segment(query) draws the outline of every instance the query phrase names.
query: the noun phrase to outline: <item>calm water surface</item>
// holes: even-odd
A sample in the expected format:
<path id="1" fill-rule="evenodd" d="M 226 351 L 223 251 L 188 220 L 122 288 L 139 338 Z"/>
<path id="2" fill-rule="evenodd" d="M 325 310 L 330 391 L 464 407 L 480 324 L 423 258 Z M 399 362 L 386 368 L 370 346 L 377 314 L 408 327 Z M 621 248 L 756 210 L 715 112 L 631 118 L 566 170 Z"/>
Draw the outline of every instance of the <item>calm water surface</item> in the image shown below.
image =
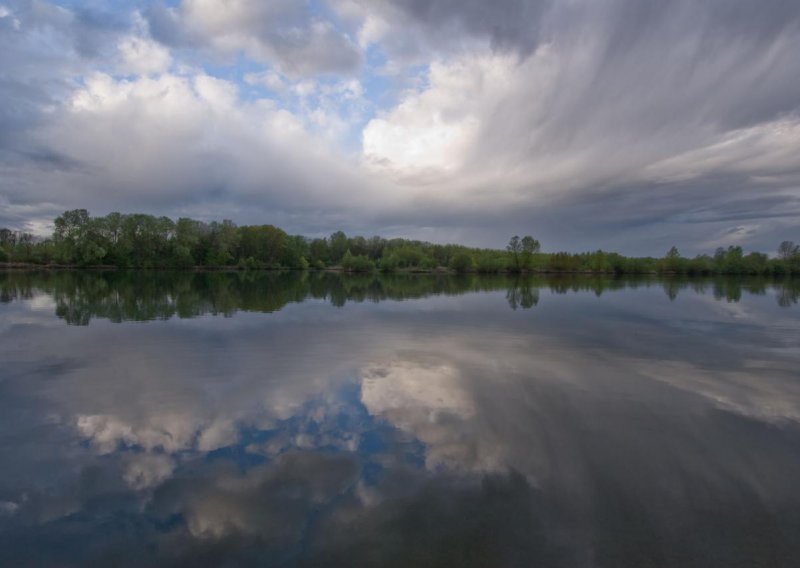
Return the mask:
<path id="1" fill-rule="evenodd" d="M 286 566 L 797 567 L 800 562 L 800 285 L 789 281 L 552 279 L 345 276 L 330 274 L 77 273 L 0 273 L 0 566 Z"/>

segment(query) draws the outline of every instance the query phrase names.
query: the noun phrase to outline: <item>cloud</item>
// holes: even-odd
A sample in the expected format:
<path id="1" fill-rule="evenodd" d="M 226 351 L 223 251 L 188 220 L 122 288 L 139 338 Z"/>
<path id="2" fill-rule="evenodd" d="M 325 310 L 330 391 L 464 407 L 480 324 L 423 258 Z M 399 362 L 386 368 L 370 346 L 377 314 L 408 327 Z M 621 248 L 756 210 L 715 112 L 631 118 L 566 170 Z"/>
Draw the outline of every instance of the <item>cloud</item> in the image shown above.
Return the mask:
<path id="1" fill-rule="evenodd" d="M 187 416 L 174 413 L 167 415 L 160 415 L 147 423 L 133 425 L 116 416 L 106 415 L 78 415 L 76 422 L 77 429 L 84 438 L 88 440 L 99 454 L 109 454 L 123 447 L 139 446 L 147 451 L 160 450 L 172 453 L 192 448 L 196 434 L 196 427 Z"/>
<path id="2" fill-rule="evenodd" d="M 236 84 L 201 73 L 184 75 L 166 73 L 129 79 L 98 73 L 87 77 L 57 118 L 31 133 L 31 139 L 79 167 L 65 171 L 63 167 L 50 172 L 36 166 L 18 174 L 35 187 L 10 192 L 13 200 L 26 202 L 57 201 L 71 207 L 90 201 L 93 209 L 150 209 L 156 207 L 197 212 L 220 201 L 226 208 L 245 209 L 254 203 L 261 212 L 272 211 L 271 222 L 280 222 L 280 215 L 325 209 L 334 211 L 357 200 L 371 201 L 369 194 L 370 181 L 356 171 L 355 164 L 335 153 L 309 129 L 328 127 L 324 114 L 295 115 L 269 100 L 241 101 Z M 57 179 L 81 192 L 65 195 L 52 184 Z"/>
<path id="3" fill-rule="evenodd" d="M 17 503 L 6 501 L 0 501 L 0 516 L 12 516 L 18 511 L 19 507 Z M 0 9 L 0 13 L 2 13 L 2 9 Z"/>
<path id="4" fill-rule="evenodd" d="M 467 468 L 490 471 L 498 467 L 498 455 L 468 438 L 468 423 L 476 413 L 475 404 L 466 388 L 459 369 L 452 365 L 413 360 L 397 360 L 388 362 L 369 365 L 361 371 L 361 402 L 371 414 L 410 434 L 425 445 L 425 465 L 432 471 L 447 468 L 457 471 Z"/>
<path id="5" fill-rule="evenodd" d="M 138 454 L 129 461 L 123 476 L 124 481 L 134 490 L 140 490 L 150 488 L 160 484 L 171 476 L 175 468 L 175 464 L 171 458 L 167 456 L 158 454 Z"/>
<path id="6" fill-rule="evenodd" d="M 650 363 L 632 360 L 629 364 L 640 373 L 651 380 L 660 381 L 674 388 L 684 390 L 695 396 L 705 397 L 713 405 L 726 411 L 738 414 L 751 419 L 774 424 L 800 423 L 800 412 L 794 402 L 800 398 L 800 391 L 783 366 L 772 361 L 745 361 L 744 371 L 731 370 L 711 371 L 678 361 L 664 362 L 656 371 Z M 768 374 L 771 379 L 755 386 L 752 380 L 752 373 L 758 371 Z"/>
<path id="7" fill-rule="evenodd" d="M 507 84 L 514 67 L 512 61 L 485 57 L 479 60 L 466 59 L 448 64 L 440 62 L 432 64 L 428 76 L 429 87 L 422 91 L 409 94 L 390 112 L 371 120 L 363 130 L 363 149 L 366 160 L 375 168 L 384 168 L 404 181 L 431 183 L 441 181 L 443 176 L 456 174 L 465 167 L 469 151 L 476 144 L 487 99 L 496 99 L 497 91 Z"/>
<path id="8" fill-rule="evenodd" d="M 262 201 L 260 222 L 265 209 L 273 210 L 275 224 L 293 214 L 290 203 L 279 203 L 281 194 L 314 211 L 308 218 L 335 214 L 329 210 L 320 216 L 321 195 L 330 195 L 329 205 L 340 200 L 331 194 L 366 185 L 339 156 L 314 136 L 339 137 L 345 129 L 332 98 L 346 95 L 322 93 L 314 105 L 292 112 L 267 99 L 243 102 L 234 82 L 213 77 L 174 58 L 171 50 L 151 38 L 151 24 L 136 13 L 114 16 L 88 11 L 74 11 L 44 3 L 7 9 L 22 21 L 21 26 L 0 27 L 0 61 L 10 72 L 0 83 L 0 150 L 0 221 L 4 225 L 41 231 L 53 216 L 66 208 L 89 205 L 93 210 L 170 208 L 173 215 L 191 202 L 199 203 L 194 212 L 223 204 L 228 216 L 249 208 L 241 200 Z M 89 37 L 97 49 L 82 48 L 75 42 Z M 103 60 L 96 56 L 101 52 L 113 55 Z"/>
<path id="9" fill-rule="evenodd" d="M 133 74 L 142 75 L 164 72 L 168 69 L 171 63 L 171 57 L 168 50 L 151 40 L 135 36 L 129 36 L 119 42 L 118 47 L 121 58 L 121 69 Z"/>
<path id="10" fill-rule="evenodd" d="M 271 545 L 289 546 L 300 538 L 308 517 L 315 508 L 329 504 L 355 481 L 359 470 L 353 456 L 295 452 L 289 452 L 279 457 L 271 464 L 250 469 L 245 475 L 230 473 L 192 483 L 188 480 L 177 479 L 170 482 L 158 492 L 154 508 L 162 514 L 179 513 L 185 518 L 190 534 L 200 540 L 218 540 L 231 535 L 259 535 Z"/>
<path id="11" fill-rule="evenodd" d="M 795 54 L 800 50 L 800 10 L 794 1 L 778 1 L 768 10 L 753 0 L 644 4 L 630 0 L 603 2 L 476 2 L 388 0 L 318 3 L 186 0 L 176 5 L 143 5 L 109 11 L 68 8 L 41 2 L 8 2 L 0 19 L 0 65 L 8 71 L 0 82 L 0 223 L 38 228 L 61 209 L 88 205 L 96 212 L 131 210 L 281 224 L 289 231 L 315 235 L 342 228 L 351 233 L 381 233 L 500 246 L 510 233 L 535 233 L 547 250 L 601 248 L 652 255 L 675 244 L 690 255 L 736 227 L 749 227 L 741 243 L 768 251 L 800 226 L 800 170 L 794 158 L 800 147 L 800 74 Z"/>
<path id="12" fill-rule="evenodd" d="M 785 3 L 776 15 L 756 15 L 747 1 L 713 8 L 685 3 L 670 7 L 637 7 L 629 2 L 616 2 L 579 9 L 561 3 L 546 12 L 539 23 L 547 38 L 530 55 L 519 58 L 501 50 L 474 47 L 433 61 L 422 87 L 403 94 L 397 107 L 371 121 L 364 130 L 364 149 L 370 162 L 383 167 L 401 181 L 436 185 L 416 206 L 431 211 L 450 210 L 455 218 L 480 210 L 508 220 L 516 209 L 525 211 L 534 223 L 585 203 L 612 203 L 616 194 L 642 198 L 629 208 L 610 207 L 608 213 L 625 221 L 666 221 L 699 207 L 712 209 L 747 198 L 796 200 L 799 170 L 793 158 L 800 144 L 798 109 L 800 82 L 794 53 L 800 48 L 800 12 Z M 718 189 L 715 178 L 736 176 L 735 183 Z M 649 211 L 641 203 L 656 198 L 662 209 Z M 577 222 L 593 224 L 592 216 L 576 218 Z M 757 209 L 750 212 L 754 219 L 769 212 Z M 688 196 L 684 190 L 689 181 L 695 188 Z"/>
<path id="13" fill-rule="evenodd" d="M 345 34 L 338 30 L 329 22 L 312 13 L 309 8 L 301 3 L 284 0 L 266 3 L 253 0 L 238 0 L 222 3 L 211 0 L 184 0 L 178 8 L 155 7 L 146 12 L 154 36 L 168 45 L 207 46 L 223 54 L 233 55 L 241 51 L 259 62 L 276 66 L 284 73 L 294 76 L 307 76 L 322 73 L 353 73 L 361 62 L 360 53 Z"/>
<path id="14" fill-rule="evenodd" d="M 479 1 L 437 0 L 426 2 L 411 0 L 383 0 L 373 1 L 352 0 L 334 5 L 342 16 L 359 22 L 359 38 L 362 45 L 378 44 L 392 58 L 407 63 L 426 62 L 432 53 L 438 55 L 455 53 L 467 46 L 483 45 L 500 52 L 516 53 L 524 57 L 533 52 L 541 40 L 541 20 L 552 4 L 549 0 L 505 0 L 489 3 Z"/>

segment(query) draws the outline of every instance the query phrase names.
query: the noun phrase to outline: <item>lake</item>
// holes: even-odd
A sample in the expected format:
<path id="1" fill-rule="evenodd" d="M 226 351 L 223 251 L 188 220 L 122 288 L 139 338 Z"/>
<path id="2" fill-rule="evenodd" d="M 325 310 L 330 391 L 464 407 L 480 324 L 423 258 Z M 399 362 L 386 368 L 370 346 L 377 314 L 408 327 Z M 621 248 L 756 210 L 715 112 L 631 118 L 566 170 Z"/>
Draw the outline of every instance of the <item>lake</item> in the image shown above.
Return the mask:
<path id="1" fill-rule="evenodd" d="M 0 566 L 295 566 L 790 567 L 800 559 L 800 282 L 751 279 L 622 279 L 580 276 L 522 277 L 344 275 L 333 273 L 258 273 L 72 272 L 0 272 Z"/>

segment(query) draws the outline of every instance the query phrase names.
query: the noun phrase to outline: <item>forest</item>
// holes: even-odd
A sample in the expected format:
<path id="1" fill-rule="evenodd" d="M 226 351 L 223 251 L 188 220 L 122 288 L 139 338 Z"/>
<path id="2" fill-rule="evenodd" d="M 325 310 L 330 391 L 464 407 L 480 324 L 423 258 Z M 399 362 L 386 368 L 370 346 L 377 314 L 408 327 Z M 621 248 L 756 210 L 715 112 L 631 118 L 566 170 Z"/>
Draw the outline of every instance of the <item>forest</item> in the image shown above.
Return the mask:
<path id="1" fill-rule="evenodd" d="M 402 272 L 517 273 L 536 272 L 619 274 L 640 274 L 657 273 L 698 275 L 721 274 L 782 275 L 800 274 L 800 246 L 791 241 L 781 242 L 773 256 L 760 252 L 744 252 L 740 246 L 731 246 L 691 258 L 683 257 L 674 246 L 661 257 L 627 257 L 617 253 L 599 250 L 585 253 L 543 252 L 539 241 L 530 236 L 512 236 L 505 249 L 485 249 L 396 238 L 348 236 L 340 230 L 325 238 L 310 238 L 289 234 L 274 225 L 237 225 L 229 220 L 207 222 L 185 218 L 173 219 L 143 214 L 112 213 L 94 217 L 84 208 L 64 212 L 54 220 L 54 231 L 49 238 L 39 238 L 27 233 L 0 227 L 0 263 L 7 267 L 38 265 L 53 267 L 94 267 L 152 269 L 324 270 Z"/>

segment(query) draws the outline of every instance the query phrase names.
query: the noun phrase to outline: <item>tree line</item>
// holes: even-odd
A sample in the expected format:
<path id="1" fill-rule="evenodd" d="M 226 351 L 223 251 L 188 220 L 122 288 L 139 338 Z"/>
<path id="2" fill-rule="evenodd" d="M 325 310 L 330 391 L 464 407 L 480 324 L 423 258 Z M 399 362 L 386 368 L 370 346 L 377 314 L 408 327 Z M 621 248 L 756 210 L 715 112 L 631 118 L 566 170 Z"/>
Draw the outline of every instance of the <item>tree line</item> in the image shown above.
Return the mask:
<path id="1" fill-rule="evenodd" d="M 453 244 L 439 244 L 409 239 L 353 236 L 338 231 L 325 238 L 310 238 L 289 234 L 274 225 L 237 225 L 230 220 L 207 222 L 184 218 L 176 220 L 144 214 L 113 213 L 93 218 L 85 208 L 65 212 L 54 220 L 54 232 L 49 238 L 39 239 L 27 233 L 0 228 L 0 262 L 86 267 L 101 266 L 130 268 L 190 269 L 194 267 L 252 269 L 321 269 L 338 268 L 350 272 L 443 271 L 492 273 L 509 272 L 585 272 L 605 274 L 665 273 L 688 274 L 736 274 L 777 275 L 800 274 L 800 247 L 789 240 L 781 243 L 774 258 L 759 252 L 746 253 L 738 246 L 719 248 L 712 254 L 686 258 L 674 246 L 662 257 L 630 257 L 600 250 L 588 253 L 542 252 L 539 241 L 530 236 L 513 236 L 504 250 L 474 248 Z"/>

